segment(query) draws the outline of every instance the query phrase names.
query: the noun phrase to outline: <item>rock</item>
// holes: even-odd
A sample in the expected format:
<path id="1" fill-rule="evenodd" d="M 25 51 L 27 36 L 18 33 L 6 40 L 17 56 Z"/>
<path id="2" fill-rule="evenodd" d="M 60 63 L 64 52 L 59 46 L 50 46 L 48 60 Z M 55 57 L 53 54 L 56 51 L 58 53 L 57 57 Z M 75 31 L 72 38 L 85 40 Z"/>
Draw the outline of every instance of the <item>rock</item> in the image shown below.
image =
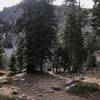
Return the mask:
<path id="1" fill-rule="evenodd" d="M 24 81 L 26 79 L 20 79 L 20 81 Z"/>
<path id="2" fill-rule="evenodd" d="M 16 77 L 22 77 L 26 74 L 24 73 L 19 73 L 21 74 L 16 74 L 15 78 Z"/>
<path id="3" fill-rule="evenodd" d="M 56 91 L 61 91 L 61 87 L 59 86 L 53 86 L 50 88 Z"/>
<path id="4" fill-rule="evenodd" d="M 41 97 L 44 95 L 40 94 L 37 96 Z"/>
<path id="5" fill-rule="evenodd" d="M 79 77 L 79 80 L 85 80 L 85 78 L 83 77 Z"/>
<path id="6" fill-rule="evenodd" d="M 63 80 L 65 78 L 61 77 L 57 77 L 59 78 L 56 78 L 56 80 Z"/>
<path id="7" fill-rule="evenodd" d="M 83 74 L 80 74 L 79 79 L 80 80 L 85 80 L 85 78 Z"/>
<path id="8" fill-rule="evenodd" d="M 71 87 L 73 87 L 77 85 L 75 83 L 70 86 Z"/>
<path id="9" fill-rule="evenodd" d="M 72 87 L 68 86 L 64 88 L 66 89 L 64 90 L 68 90 Z"/>
<path id="10" fill-rule="evenodd" d="M 22 94 L 18 96 L 18 100 L 19 99 L 23 100 L 23 98 L 27 98 L 27 95 L 26 94 Z"/>
<path id="11" fill-rule="evenodd" d="M 13 95 L 17 95 L 18 94 L 18 90 L 13 90 L 12 93 Z"/>
<path id="12" fill-rule="evenodd" d="M 69 81 L 66 81 L 64 86 L 67 87 L 68 86 L 72 86 L 70 85 L 75 84 L 75 81 L 71 80 L 67 80 Z"/>
<path id="13" fill-rule="evenodd" d="M 3 84 L 7 84 L 9 82 L 5 79 L 3 82 Z"/>
<path id="14" fill-rule="evenodd" d="M 8 80 L 6 79 L 1 79 L 0 82 L 0 84 L 7 84 L 8 82 Z"/>
<path id="15" fill-rule="evenodd" d="M 19 79 L 17 78 L 12 79 L 15 81 L 19 81 Z"/>
<path id="16" fill-rule="evenodd" d="M 77 85 L 75 83 L 69 86 L 67 86 L 66 85 L 65 90 L 68 90 L 73 87 Z"/>
<path id="17" fill-rule="evenodd" d="M 52 89 L 45 91 L 48 93 L 52 93 L 56 92 Z"/>

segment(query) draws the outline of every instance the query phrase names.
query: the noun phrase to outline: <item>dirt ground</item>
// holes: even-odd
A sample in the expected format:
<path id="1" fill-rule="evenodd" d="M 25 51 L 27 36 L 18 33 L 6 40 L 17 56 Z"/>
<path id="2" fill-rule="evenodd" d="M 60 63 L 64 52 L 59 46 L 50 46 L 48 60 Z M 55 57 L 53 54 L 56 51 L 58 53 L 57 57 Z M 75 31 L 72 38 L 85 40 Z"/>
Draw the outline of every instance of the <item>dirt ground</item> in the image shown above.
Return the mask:
<path id="1" fill-rule="evenodd" d="M 33 74 L 29 75 L 25 74 L 20 74 L 15 76 L 13 81 L 10 83 L 1 88 L 2 92 L 2 94 L 10 96 L 12 96 L 12 90 L 14 90 L 14 89 L 18 91 L 18 94 L 16 95 L 15 96 L 17 100 L 100 100 L 100 95 L 89 97 L 91 98 L 86 98 L 77 96 L 73 96 L 67 93 L 67 92 L 64 88 L 64 84 L 66 80 L 67 79 L 60 79 L 58 75 L 58 77 L 51 76 L 53 75 L 45 74 Z M 90 77 L 91 75 L 92 79 L 94 77 L 99 79 L 100 77 L 98 77 L 100 74 L 100 73 L 99 71 L 97 76 L 97 72 L 96 75 L 91 73 L 87 74 L 86 77 Z M 52 91 L 51 88 L 54 84 L 55 85 L 61 87 L 61 91 Z M 64 74 L 63 75 L 59 75 L 65 77 L 71 77 L 69 78 L 73 77 L 71 74 L 71 76 L 67 74 L 68 75 Z"/>

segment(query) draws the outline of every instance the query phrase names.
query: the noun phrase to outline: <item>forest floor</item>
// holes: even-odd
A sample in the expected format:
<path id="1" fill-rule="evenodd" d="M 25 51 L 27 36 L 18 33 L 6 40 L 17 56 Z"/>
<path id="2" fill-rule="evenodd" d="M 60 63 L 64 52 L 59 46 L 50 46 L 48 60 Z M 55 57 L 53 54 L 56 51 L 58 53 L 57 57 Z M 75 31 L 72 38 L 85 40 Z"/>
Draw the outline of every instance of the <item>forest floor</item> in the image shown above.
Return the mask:
<path id="1" fill-rule="evenodd" d="M 67 81 L 65 80 L 73 79 L 71 80 L 79 78 L 79 76 L 75 74 L 71 75 L 73 74 L 59 73 L 61 74 L 54 74 L 50 72 L 49 74 L 32 74 L 28 75 L 24 73 L 20 74 L 17 75 L 12 78 L 11 79 L 9 83 L 10 84 L 6 84 L 2 87 L 0 89 L 1 92 L 0 93 L 3 95 L 12 96 L 12 92 L 14 89 L 16 94 L 17 93 L 16 95 L 15 93 L 16 100 L 100 100 L 100 95 L 98 95 L 92 96 L 87 98 L 83 97 L 70 95 L 65 89 L 64 84 Z M 83 81 L 88 81 L 94 83 L 96 83 L 100 85 L 100 71 L 95 71 L 97 72 L 89 72 L 85 74 L 84 75 L 85 80 Z M 62 89 L 59 91 L 54 91 L 50 88 L 53 86 L 58 86 Z"/>

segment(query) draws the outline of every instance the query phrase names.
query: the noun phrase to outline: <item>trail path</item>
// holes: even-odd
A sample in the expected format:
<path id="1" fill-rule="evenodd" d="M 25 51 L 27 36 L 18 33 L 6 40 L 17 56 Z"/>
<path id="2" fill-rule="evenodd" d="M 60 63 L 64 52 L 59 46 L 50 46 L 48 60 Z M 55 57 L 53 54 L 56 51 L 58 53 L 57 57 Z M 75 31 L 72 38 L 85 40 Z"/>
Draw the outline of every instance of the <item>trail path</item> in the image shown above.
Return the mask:
<path id="1" fill-rule="evenodd" d="M 49 72 L 49 74 L 35 74 L 31 75 L 23 74 L 18 74 L 13 78 L 14 80 L 9 84 L 5 85 L 0 89 L 1 93 L 1 94 L 9 96 L 12 96 L 12 92 L 15 90 L 19 91 L 17 92 L 19 93 L 15 96 L 16 98 L 23 97 L 23 99 L 16 99 L 19 100 L 66 100 L 67 97 L 67 100 L 100 100 L 100 95 L 96 95 L 95 97 L 87 98 L 85 98 L 77 96 L 69 95 L 66 91 L 64 87 L 64 83 L 69 80 L 79 80 L 79 77 L 81 76 L 75 75 L 69 74 L 69 75 L 65 73 L 64 75 L 62 74 L 58 75 L 52 72 Z M 84 75 L 85 80 L 81 80 L 84 81 L 94 83 L 96 83 L 100 85 L 100 81 L 99 77 L 100 73 L 99 72 L 97 76 L 97 72 L 96 75 L 88 74 L 89 75 Z M 59 86 L 61 87 L 61 91 L 56 91 L 48 93 L 47 91 L 51 91 L 51 86 L 53 86 L 54 85 Z M 0 79 L 5 78 L 7 77 L 5 76 L 3 77 L 0 78 Z"/>
<path id="2" fill-rule="evenodd" d="M 83 76 L 84 78 L 84 80 L 81 80 L 85 82 L 95 83 L 99 85 L 100 85 L 100 79 L 99 79 L 95 77 Z M 55 77 L 56 77 L 67 80 L 79 80 L 80 76 L 76 76 L 72 78 L 68 78 L 67 76 L 57 75 L 55 73 L 51 72 L 49 72 L 49 74 Z"/>

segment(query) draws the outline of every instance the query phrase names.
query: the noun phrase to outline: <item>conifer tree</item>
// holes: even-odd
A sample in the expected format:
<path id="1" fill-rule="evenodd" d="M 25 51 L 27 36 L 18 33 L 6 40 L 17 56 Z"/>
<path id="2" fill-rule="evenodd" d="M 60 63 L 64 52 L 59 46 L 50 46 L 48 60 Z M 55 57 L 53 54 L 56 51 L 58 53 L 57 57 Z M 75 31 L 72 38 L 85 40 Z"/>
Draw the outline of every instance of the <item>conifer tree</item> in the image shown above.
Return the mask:
<path id="1" fill-rule="evenodd" d="M 11 72 L 11 74 L 16 74 L 17 69 L 16 68 L 16 59 L 14 54 L 13 54 L 10 59 L 10 63 L 9 67 Z"/>
<path id="2" fill-rule="evenodd" d="M 2 34 L 3 30 L 3 24 L 0 24 L 0 69 L 4 68 L 4 52 L 3 45 L 2 36 L 3 32 Z"/>
<path id="3" fill-rule="evenodd" d="M 16 61 L 18 69 L 21 71 L 25 68 L 25 39 L 24 35 L 21 34 L 20 38 L 19 36 L 19 43 L 18 43 L 16 55 L 17 56 L 16 60 L 18 61 Z"/>
<path id="4" fill-rule="evenodd" d="M 4 54 L 3 56 L 4 53 L 2 45 L 2 41 L 0 39 L 0 69 L 4 68 Z"/>
<path id="5" fill-rule="evenodd" d="M 92 12 L 93 10 L 92 15 L 92 19 L 91 24 L 93 28 L 93 32 L 90 34 L 88 34 L 87 39 L 87 43 L 88 47 L 87 45 L 88 49 L 88 64 L 90 67 L 90 68 L 94 66 L 96 66 L 96 56 L 95 58 L 94 53 L 95 51 L 100 49 L 100 46 L 97 45 L 98 41 L 98 38 L 100 41 L 100 0 L 93 0 L 94 2 L 94 6 Z"/>
<path id="6" fill-rule="evenodd" d="M 83 46 L 83 40 L 81 32 L 81 10 L 80 12 L 81 8 L 77 6 L 76 5 L 76 0 L 65 0 L 65 9 L 64 14 L 62 20 L 63 24 L 62 22 L 59 30 L 59 34 L 62 34 L 59 36 L 63 36 L 62 37 L 60 40 L 62 44 L 66 50 L 67 54 L 68 54 L 69 64 L 70 68 L 72 65 L 72 70 L 73 72 L 77 72 L 79 70 L 83 63 L 83 49 L 84 51 Z"/>
<path id="7" fill-rule="evenodd" d="M 27 68 L 27 72 L 32 72 L 36 71 L 36 69 L 43 71 L 43 64 L 46 59 L 51 56 L 51 53 L 50 48 L 52 48 L 55 38 L 55 32 L 56 28 L 54 12 L 54 8 L 52 4 L 52 0 L 24 0 L 22 8 L 24 11 L 24 12 L 21 18 L 17 20 L 16 26 L 18 26 L 14 29 L 18 31 L 16 32 L 22 32 L 24 28 L 25 32 L 26 38 L 26 51 L 25 49 L 26 58 Z"/>
<path id="8" fill-rule="evenodd" d="M 93 14 L 92 23 L 94 34 L 98 35 L 100 38 L 100 0 L 92 0 L 94 1 Z"/>

